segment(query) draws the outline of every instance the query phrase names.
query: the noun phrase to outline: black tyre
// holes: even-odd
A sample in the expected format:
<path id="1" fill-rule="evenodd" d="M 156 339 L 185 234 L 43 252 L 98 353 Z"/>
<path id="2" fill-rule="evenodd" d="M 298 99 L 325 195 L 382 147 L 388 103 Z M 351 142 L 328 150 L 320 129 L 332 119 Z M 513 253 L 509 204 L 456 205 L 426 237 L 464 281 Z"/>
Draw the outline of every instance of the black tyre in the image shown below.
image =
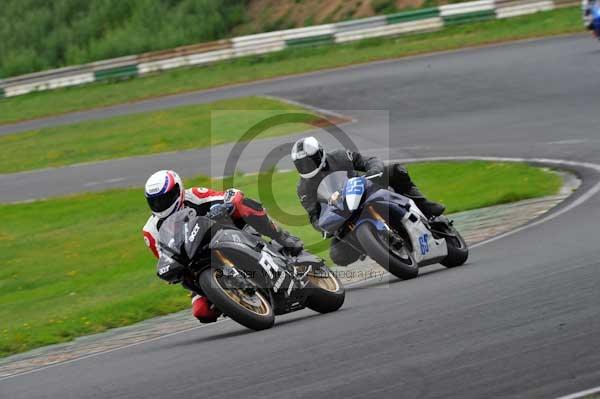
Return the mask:
<path id="1" fill-rule="evenodd" d="M 450 226 L 447 229 L 448 232 L 454 235 L 454 237 L 445 237 L 448 249 L 448 253 L 444 260 L 440 262 L 444 267 L 450 268 L 460 266 L 464 264 L 467 261 L 469 253 L 468 247 L 464 239 L 457 230 Z"/>
<path id="2" fill-rule="evenodd" d="M 255 330 L 264 330 L 272 327 L 275 319 L 273 308 L 269 300 L 264 294 L 257 290 L 253 292 L 239 288 L 225 288 L 229 286 L 222 280 L 230 277 L 223 276 L 221 271 L 215 268 L 211 268 L 203 271 L 199 277 L 199 284 L 207 298 L 220 310 L 229 317 L 245 327 Z"/>
<path id="3" fill-rule="evenodd" d="M 390 248 L 387 239 L 369 223 L 362 223 L 355 231 L 355 235 L 367 255 L 387 270 L 393 275 L 401 279 L 411 279 L 418 276 L 418 266 L 411 253 L 406 247 L 399 249 L 394 249 Z"/>
<path id="4" fill-rule="evenodd" d="M 306 305 L 310 309 L 320 313 L 329 313 L 337 310 L 343 305 L 345 298 L 345 289 L 342 284 L 332 272 L 324 265 L 323 269 L 316 272 L 312 272 L 307 275 L 309 282 L 307 287 L 310 291 L 310 295 L 307 300 Z"/>

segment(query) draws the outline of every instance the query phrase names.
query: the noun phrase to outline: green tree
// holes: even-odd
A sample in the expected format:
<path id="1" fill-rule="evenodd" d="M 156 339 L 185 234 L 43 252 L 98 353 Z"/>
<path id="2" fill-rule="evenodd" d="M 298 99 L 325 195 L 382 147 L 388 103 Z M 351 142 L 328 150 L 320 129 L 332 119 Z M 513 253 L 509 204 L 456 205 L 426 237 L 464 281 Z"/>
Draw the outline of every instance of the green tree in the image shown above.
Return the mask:
<path id="1" fill-rule="evenodd" d="M 2 0 L 0 11 L 0 78 L 69 65 L 88 62 L 223 38 L 230 34 L 232 28 L 244 21 L 246 0 L 34 0 Z"/>

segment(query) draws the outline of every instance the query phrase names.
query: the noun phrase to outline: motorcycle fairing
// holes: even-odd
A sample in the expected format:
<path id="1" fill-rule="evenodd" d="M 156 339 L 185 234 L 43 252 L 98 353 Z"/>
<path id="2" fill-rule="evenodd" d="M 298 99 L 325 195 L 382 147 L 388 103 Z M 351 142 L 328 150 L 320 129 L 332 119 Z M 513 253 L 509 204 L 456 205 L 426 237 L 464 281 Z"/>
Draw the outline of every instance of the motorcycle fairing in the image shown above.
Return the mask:
<path id="1" fill-rule="evenodd" d="M 166 281 L 171 284 L 174 284 L 180 282 L 181 278 L 185 271 L 185 267 L 180 263 L 164 252 L 161 252 L 156 268 L 156 273 L 159 278 Z"/>
<path id="2" fill-rule="evenodd" d="M 344 187 L 345 201 L 347 208 L 351 211 L 355 211 L 360 205 L 363 195 L 365 191 L 365 184 L 366 180 L 363 176 L 348 179 Z"/>
<path id="3" fill-rule="evenodd" d="M 211 219 L 201 216 L 202 217 L 191 218 L 187 225 L 184 225 L 184 239 L 185 237 L 184 246 L 185 252 L 190 259 L 195 255 L 199 248 L 204 242 L 205 237 L 210 230 L 215 224 Z"/>
<path id="4" fill-rule="evenodd" d="M 387 229 L 386 223 L 372 216 L 365 208 L 369 205 L 373 206 L 378 210 L 384 209 L 395 216 L 400 220 L 404 217 L 410 207 L 410 204 L 408 198 L 394 192 L 376 187 L 375 185 L 371 185 L 370 190 L 367 190 L 367 196 L 364 202 L 364 209 L 361 216 L 358 220 L 355 225 L 357 227 L 362 224 L 367 222 L 372 224 L 377 230 L 382 231 Z M 386 221 L 390 221 L 390 215 L 383 214 L 382 216 Z"/>
<path id="5" fill-rule="evenodd" d="M 443 259 L 447 256 L 448 252 L 446 240 L 443 238 L 438 239 L 434 238 L 430 230 L 425 224 L 423 220 L 422 214 L 414 202 L 410 199 L 406 198 L 410 205 L 409 210 L 403 217 L 401 222 L 408 233 L 411 240 L 415 261 L 421 266 L 436 263 Z"/>
<path id="6" fill-rule="evenodd" d="M 596 37 L 600 39 L 600 2 L 596 1 L 592 6 L 590 11 L 591 15 L 591 24 L 590 28 L 594 33 Z"/>
<path id="7" fill-rule="evenodd" d="M 323 204 L 321 208 L 321 215 L 318 221 L 318 225 L 320 229 L 327 232 L 331 234 L 335 234 L 346 222 L 352 215 L 352 212 L 347 211 L 336 206 Z"/>
<path id="8" fill-rule="evenodd" d="M 295 289 L 303 287 L 303 283 L 295 278 L 283 255 L 279 254 L 269 245 L 264 243 L 257 237 L 244 231 L 233 229 L 225 229 L 217 231 L 208 247 L 213 250 L 218 250 L 237 268 L 242 270 L 261 288 L 272 289 L 275 293 L 285 297 L 290 297 Z"/>
<path id="9" fill-rule="evenodd" d="M 436 263 L 446 257 L 448 252 L 446 240 L 442 238 L 438 239 L 434 238 L 431 232 L 423 221 L 425 217 L 411 198 L 383 189 L 379 189 L 366 198 L 364 206 L 371 205 L 378 209 L 389 209 L 390 215 L 382 215 L 387 221 L 392 217 L 399 219 L 408 233 L 411 240 L 412 251 L 416 262 L 421 266 Z M 387 228 L 383 223 L 370 216 L 368 212 L 363 212 L 364 216 L 357 224 L 368 222 L 372 223 L 377 229 L 382 230 Z"/>
<path id="10" fill-rule="evenodd" d="M 322 265 L 323 263 L 322 259 L 308 252 L 304 251 L 294 259 L 294 264 L 297 265 Z"/>
<path id="11" fill-rule="evenodd" d="M 159 232 L 158 245 L 160 252 L 160 256 L 156 266 L 156 270 L 158 277 L 172 284 L 179 282 L 186 269 L 184 265 L 188 263 L 195 253 L 202 242 L 204 237 L 214 223 L 205 217 L 198 217 L 196 213 L 193 209 L 185 209 L 175 213 L 164 221 Z"/>
<path id="12" fill-rule="evenodd" d="M 344 195 L 333 205 L 323 203 L 321 209 L 321 213 L 318 224 L 321 229 L 329 233 L 334 234 L 340 230 L 348 220 L 352 218 L 356 209 L 358 209 L 363 202 L 365 206 L 369 204 L 380 205 L 391 208 L 401 219 L 409 205 L 407 198 L 388 190 L 382 189 L 364 178 L 365 177 L 350 178 L 344 189 Z M 357 219 L 356 226 L 366 222 L 370 223 L 379 230 L 383 230 L 386 228 L 383 222 L 376 219 L 367 212 L 363 211 Z M 348 200 L 349 193 L 354 199 Z M 352 204 L 354 210 L 350 209 Z M 355 182 L 350 184 L 351 180 Z"/>
<path id="13" fill-rule="evenodd" d="M 205 236 L 213 226 L 215 222 L 204 216 L 198 216 L 194 209 L 186 208 L 175 213 L 167 218 L 163 223 L 159 231 L 158 244 L 161 254 L 164 253 L 169 257 L 177 260 L 182 264 L 193 257 L 199 247 L 202 243 Z"/>
<path id="14" fill-rule="evenodd" d="M 596 2 L 592 7 L 591 12 L 594 22 L 596 23 L 600 22 L 600 2 Z"/>

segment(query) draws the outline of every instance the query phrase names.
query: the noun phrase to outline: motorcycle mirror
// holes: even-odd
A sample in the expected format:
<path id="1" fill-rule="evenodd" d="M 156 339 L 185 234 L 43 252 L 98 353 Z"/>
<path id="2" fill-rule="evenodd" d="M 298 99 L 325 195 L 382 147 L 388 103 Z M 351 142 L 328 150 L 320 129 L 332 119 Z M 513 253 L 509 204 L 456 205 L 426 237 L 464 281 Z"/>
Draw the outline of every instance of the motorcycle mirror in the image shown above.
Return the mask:
<path id="1" fill-rule="evenodd" d="M 369 176 L 365 176 L 366 179 L 369 180 L 380 177 L 384 174 L 381 171 L 380 173 Z"/>

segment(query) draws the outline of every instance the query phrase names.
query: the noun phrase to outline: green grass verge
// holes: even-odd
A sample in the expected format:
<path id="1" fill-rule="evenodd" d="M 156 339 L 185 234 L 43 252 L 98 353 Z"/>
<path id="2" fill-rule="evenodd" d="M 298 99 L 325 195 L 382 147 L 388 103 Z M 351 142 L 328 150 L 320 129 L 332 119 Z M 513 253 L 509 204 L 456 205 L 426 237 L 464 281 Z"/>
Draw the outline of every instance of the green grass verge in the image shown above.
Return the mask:
<path id="1" fill-rule="evenodd" d="M 0 271 L 0 357 L 40 346 L 70 340 L 75 337 L 133 323 L 151 317 L 187 308 L 190 300 L 181 288 L 168 286 L 155 277 L 153 258 L 143 244 L 140 230 L 149 214 L 140 188 L 79 195 L 24 204 L 0 205 L 3 221 L 0 225 L 0 252 L 2 256 Z M 417 163 L 408 167 L 415 180 L 430 197 L 444 203 L 453 212 L 555 193 L 561 185 L 561 178 L 553 173 L 521 164 L 477 162 L 449 163 Z M 294 173 L 278 173 L 273 176 L 273 183 L 277 188 L 275 199 L 282 208 L 291 213 L 303 215 L 294 191 L 298 176 Z M 235 178 L 235 185 L 257 199 L 257 176 L 243 176 Z M 321 242 L 320 235 L 307 225 L 289 228 L 310 244 Z M 186 183 L 190 185 L 209 184 L 219 188 L 221 182 L 198 178 Z"/>
<path id="2" fill-rule="evenodd" d="M 102 120 L 50 128 L 4 136 L 0 136 L 0 147 L 6 156 L 0 157 L 0 173 L 9 173 L 40 168 L 62 166 L 77 163 L 195 148 L 207 147 L 237 140 L 251 127 L 270 116 L 285 116 L 287 112 L 305 111 L 303 108 L 276 100 L 258 97 L 248 97 L 198 105 L 186 106 L 154 112 L 135 114 Z M 307 129 L 307 125 L 302 123 L 284 123 L 264 131 L 259 137 L 262 138 L 299 132 Z M 316 120 L 317 116 L 309 116 L 298 118 L 305 122 Z"/>
<path id="3" fill-rule="evenodd" d="M 86 86 L 30 94 L 0 101 L 0 124 L 97 107 L 112 105 L 152 97 L 226 85 L 353 64 L 430 52 L 518 39 L 576 32 L 582 32 L 580 8 L 573 7 L 507 19 L 488 21 L 448 27 L 438 32 L 404 36 L 394 39 L 381 39 L 369 40 L 343 45 L 335 45 L 310 48 L 291 49 L 262 56 L 248 57 L 207 67 L 176 70 L 152 76 L 113 84 L 99 83 Z"/>

